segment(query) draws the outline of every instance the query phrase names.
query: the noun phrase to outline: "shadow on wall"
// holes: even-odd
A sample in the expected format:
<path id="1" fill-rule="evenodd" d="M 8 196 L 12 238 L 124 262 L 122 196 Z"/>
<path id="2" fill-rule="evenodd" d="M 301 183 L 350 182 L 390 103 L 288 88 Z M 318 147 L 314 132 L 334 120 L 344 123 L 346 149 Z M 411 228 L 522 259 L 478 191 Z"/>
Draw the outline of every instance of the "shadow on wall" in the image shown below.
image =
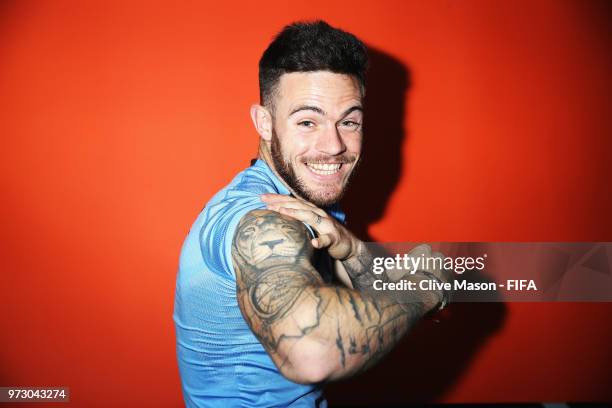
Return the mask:
<path id="1" fill-rule="evenodd" d="M 506 306 L 502 303 L 460 303 L 452 305 L 442 313 L 440 325 L 429 319 L 421 322 L 386 358 L 373 368 L 354 378 L 326 386 L 326 396 L 331 406 L 379 406 L 420 402 L 434 402 L 440 400 L 456 383 L 468 367 L 470 362 L 487 339 L 502 327 L 506 313 Z M 368 226 L 382 218 L 389 199 L 398 184 L 402 168 L 402 145 L 408 136 L 404 129 L 406 105 L 411 84 L 409 69 L 399 61 L 385 53 L 370 47 L 370 68 L 367 85 L 363 159 L 355 179 L 343 201 L 348 217 L 348 228 L 362 240 L 374 241 L 368 233 Z"/>
<path id="2" fill-rule="evenodd" d="M 343 207 L 346 211 L 349 229 L 361 239 L 367 241 L 373 240 L 368 233 L 368 226 L 382 218 L 388 201 L 399 181 L 402 168 L 402 147 L 405 137 L 405 132 L 403 128 L 407 94 L 410 88 L 410 73 L 406 66 L 391 56 L 369 46 L 370 67 L 368 72 L 365 105 L 364 137 L 361 163 L 342 203 Z"/>

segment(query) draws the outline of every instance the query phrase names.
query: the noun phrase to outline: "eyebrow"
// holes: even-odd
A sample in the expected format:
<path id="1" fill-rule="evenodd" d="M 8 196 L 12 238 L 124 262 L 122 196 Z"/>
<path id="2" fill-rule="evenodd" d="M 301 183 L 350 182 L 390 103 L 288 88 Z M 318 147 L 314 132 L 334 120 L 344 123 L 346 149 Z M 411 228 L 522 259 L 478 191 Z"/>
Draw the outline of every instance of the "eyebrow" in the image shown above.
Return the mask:
<path id="1" fill-rule="evenodd" d="M 304 110 L 308 110 L 312 111 L 321 115 L 325 115 L 326 114 L 322 109 L 315 106 L 307 105 L 301 105 L 294 109 L 293 109 L 289 115 L 289 117 L 296 113 Z"/>
<path id="2" fill-rule="evenodd" d="M 343 118 L 347 116 L 354 111 L 358 111 L 363 112 L 363 110 L 362 106 L 358 105 L 355 105 L 348 109 L 341 115 Z"/>
<path id="3" fill-rule="evenodd" d="M 312 111 L 321 115 L 326 115 L 325 111 L 318 107 L 310 105 L 301 105 L 294 109 L 290 112 L 289 117 L 298 112 L 306 110 Z M 357 110 L 362 112 L 363 110 L 362 106 L 358 105 L 355 105 L 346 110 L 341 116 L 341 117 L 345 117 L 351 113 L 352 112 Z"/>

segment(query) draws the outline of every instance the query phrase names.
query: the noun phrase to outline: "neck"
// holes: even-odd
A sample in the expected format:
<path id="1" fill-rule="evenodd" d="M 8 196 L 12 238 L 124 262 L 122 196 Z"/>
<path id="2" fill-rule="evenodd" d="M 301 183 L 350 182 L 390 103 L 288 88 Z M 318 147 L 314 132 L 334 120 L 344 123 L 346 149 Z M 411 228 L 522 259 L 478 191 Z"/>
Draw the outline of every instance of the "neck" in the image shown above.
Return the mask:
<path id="1" fill-rule="evenodd" d="M 293 196 L 298 198 L 305 199 L 297 194 L 286 182 L 283 177 L 281 177 L 276 168 L 273 161 L 269 143 L 267 143 L 263 140 L 260 140 L 258 152 L 258 158 L 266 162 L 269 167 L 275 175 L 281 182 L 290 192 Z"/>

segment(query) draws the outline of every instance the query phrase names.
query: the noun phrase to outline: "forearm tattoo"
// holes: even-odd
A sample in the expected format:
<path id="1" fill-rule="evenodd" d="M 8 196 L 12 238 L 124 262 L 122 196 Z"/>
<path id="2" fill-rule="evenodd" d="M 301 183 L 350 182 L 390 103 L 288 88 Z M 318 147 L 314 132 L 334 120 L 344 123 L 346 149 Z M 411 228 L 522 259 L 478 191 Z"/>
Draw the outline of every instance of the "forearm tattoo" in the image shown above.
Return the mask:
<path id="1" fill-rule="evenodd" d="M 346 270 L 349 277 L 354 288 L 361 290 L 367 290 L 372 289 L 374 280 L 377 279 L 387 280 L 385 273 L 375 277 L 372 271 L 373 256 L 367 248 L 362 243 L 358 249 L 356 255 L 341 262 Z"/>
<path id="2" fill-rule="evenodd" d="M 340 366 L 343 370 L 339 376 L 351 374 L 372 364 L 388 351 L 424 312 L 418 303 L 400 304 L 390 297 L 382 296 L 377 297 L 344 287 L 326 285 L 311 263 L 313 251 L 306 228 L 301 222 L 269 210 L 258 210 L 248 213 L 241 221 L 234 236 L 232 252 L 236 273 L 237 295 L 242 313 L 255 334 L 277 364 L 283 365 L 286 357 L 279 351 L 286 342 L 288 347 L 306 336 L 316 336 L 317 342 L 327 344 L 336 349 Z M 357 273 L 371 268 L 354 269 L 351 275 L 356 287 L 367 284 L 368 275 Z"/>

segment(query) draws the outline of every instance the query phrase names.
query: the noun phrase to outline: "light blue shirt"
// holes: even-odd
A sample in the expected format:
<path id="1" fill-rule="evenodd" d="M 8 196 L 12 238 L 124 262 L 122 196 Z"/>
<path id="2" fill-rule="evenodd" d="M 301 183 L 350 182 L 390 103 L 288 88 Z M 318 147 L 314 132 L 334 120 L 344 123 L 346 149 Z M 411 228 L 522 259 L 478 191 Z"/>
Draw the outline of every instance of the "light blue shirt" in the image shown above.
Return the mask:
<path id="1" fill-rule="evenodd" d="M 177 343 L 177 357 L 186 407 L 324 407 L 328 405 L 322 395 L 321 385 L 303 385 L 291 382 L 282 376 L 261 344 L 254 335 L 241 314 L 236 297 L 236 284 L 231 252 L 232 241 L 238 222 L 248 211 L 266 208 L 258 195 L 266 193 L 291 194 L 263 160 L 257 160 L 254 164 L 237 175 L 230 184 L 217 193 L 209 202 L 197 218 L 184 242 L 180 257 L 175 297 L 174 315 Z M 344 222 L 344 214 L 335 207 L 328 212 L 340 221 Z"/>

